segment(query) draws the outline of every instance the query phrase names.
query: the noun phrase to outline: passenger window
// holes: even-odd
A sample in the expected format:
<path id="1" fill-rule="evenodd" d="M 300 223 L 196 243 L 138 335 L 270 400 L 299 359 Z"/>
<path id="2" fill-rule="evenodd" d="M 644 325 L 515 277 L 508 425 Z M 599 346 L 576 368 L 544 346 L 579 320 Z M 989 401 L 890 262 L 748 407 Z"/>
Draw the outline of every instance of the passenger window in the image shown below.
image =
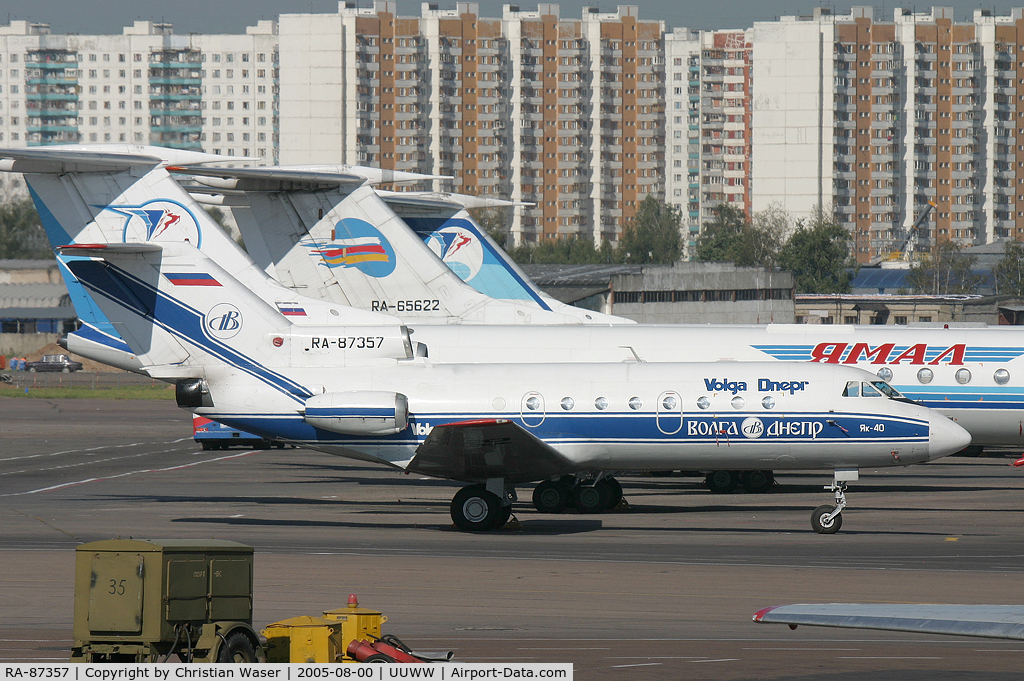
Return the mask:
<path id="1" fill-rule="evenodd" d="M 865 381 L 862 385 L 862 397 L 878 397 L 882 396 L 880 392 L 874 387 L 870 384 Z"/>
<path id="2" fill-rule="evenodd" d="M 856 381 L 848 381 L 843 392 L 843 397 L 858 397 L 860 389 L 860 383 Z"/>

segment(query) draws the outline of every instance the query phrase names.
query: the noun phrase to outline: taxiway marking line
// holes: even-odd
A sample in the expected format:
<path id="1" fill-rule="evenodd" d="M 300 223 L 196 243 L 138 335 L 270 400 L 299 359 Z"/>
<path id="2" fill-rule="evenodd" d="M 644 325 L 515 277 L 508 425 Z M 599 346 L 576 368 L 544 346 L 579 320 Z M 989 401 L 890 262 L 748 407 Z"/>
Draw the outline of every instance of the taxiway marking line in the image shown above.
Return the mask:
<path id="1" fill-rule="evenodd" d="M 141 469 L 113 475 L 85 479 L 22 492 L 0 494 L 0 497 L 8 497 L 28 495 L 54 491 L 99 481 L 112 480 L 137 474 L 166 472 L 194 467 L 199 465 L 248 456 L 257 452 L 253 450 L 235 454 L 163 468 L 153 469 Z"/>

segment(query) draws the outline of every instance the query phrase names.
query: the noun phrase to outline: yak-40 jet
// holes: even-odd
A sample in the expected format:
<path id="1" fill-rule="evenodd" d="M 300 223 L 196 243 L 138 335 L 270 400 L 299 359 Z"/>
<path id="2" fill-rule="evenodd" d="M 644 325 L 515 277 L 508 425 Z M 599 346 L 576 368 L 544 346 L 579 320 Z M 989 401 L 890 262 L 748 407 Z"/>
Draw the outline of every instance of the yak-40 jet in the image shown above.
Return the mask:
<path id="1" fill-rule="evenodd" d="M 175 383 L 178 403 L 195 413 L 270 438 L 417 473 L 469 483 L 452 499 L 451 516 L 460 528 L 494 529 L 508 519 L 517 484 L 539 481 L 533 503 L 542 510 L 557 510 L 573 498 L 584 509 L 601 510 L 621 493 L 613 472 L 634 469 L 778 468 L 835 470 L 836 505 L 816 508 L 811 524 L 820 532 L 838 531 L 845 505 L 844 487 L 860 467 L 903 466 L 947 455 L 969 444 L 969 435 L 949 419 L 906 400 L 878 377 L 850 367 L 793 363 L 476 363 L 437 363 L 419 353 L 407 327 L 398 318 L 297 295 L 254 265 L 151 157 L 40 151 L 0 151 L 2 169 L 25 173 L 52 242 L 68 258 L 67 267 L 90 294 L 149 375 Z"/>

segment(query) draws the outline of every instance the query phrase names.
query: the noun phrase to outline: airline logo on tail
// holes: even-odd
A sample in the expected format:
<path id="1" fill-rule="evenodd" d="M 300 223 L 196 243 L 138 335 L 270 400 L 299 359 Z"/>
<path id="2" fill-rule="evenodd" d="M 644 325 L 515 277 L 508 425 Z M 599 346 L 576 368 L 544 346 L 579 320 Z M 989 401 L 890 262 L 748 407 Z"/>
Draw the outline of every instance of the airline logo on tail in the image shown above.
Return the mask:
<path id="1" fill-rule="evenodd" d="M 468 281 L 474 278 L 480 270 L 484 261 L 484 250 L 481 244 L 470 231 L 454 226 L 448 226 L 434 232 L 425 240 L 429 248 L 454 272 L 464 281 Z"/>
<path id="2" fill-rule="evenodd" d="M 388 276 L 394 271 L 396 264 L 395 252 L 389 241 L 373 226 L 362 220 L 354 218 L 345 218 L 336 224 L 330 243 L 324 245 L 306 242 L 304 246 L 309 249 L 312 256 L 319 257 L 328 268 L 354 268 L 371 277 L 380 278 Z"/>
<path id="3" fill-rule="evenodd" d="M 219 303 L 212 308 L 205 318 L 205 325 L 209 333 L 214 337 L 221 340 L 227 340 L 237 335 L 242 327 L 242 315 L 237 307 L 229 303 Z"/>
<path id="4" fill-rule="evenodd" d="M 125 217 L 123 229 L 123 239 L 125 243 L 137 241 L 187 241 L 200 248 L 202 235 L 198 220 L 190 210 L 180 203 L 164 199 L 157 199 L 135 206 L 105 206 L 106 210 Z"/>

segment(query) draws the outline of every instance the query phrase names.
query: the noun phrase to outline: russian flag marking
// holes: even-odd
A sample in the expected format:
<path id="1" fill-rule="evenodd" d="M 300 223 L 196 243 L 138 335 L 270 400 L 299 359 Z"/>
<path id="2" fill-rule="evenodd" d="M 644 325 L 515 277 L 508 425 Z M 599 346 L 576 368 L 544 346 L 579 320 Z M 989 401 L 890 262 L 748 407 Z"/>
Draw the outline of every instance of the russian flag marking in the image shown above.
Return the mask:
<path id="1" fill-rule="evenodd" d="M 211 275 L 206 273 L 166 273 L 165 275 L 172 284 L 178 286 L 214 286 L 218 287 L 222 285 Z"/>

